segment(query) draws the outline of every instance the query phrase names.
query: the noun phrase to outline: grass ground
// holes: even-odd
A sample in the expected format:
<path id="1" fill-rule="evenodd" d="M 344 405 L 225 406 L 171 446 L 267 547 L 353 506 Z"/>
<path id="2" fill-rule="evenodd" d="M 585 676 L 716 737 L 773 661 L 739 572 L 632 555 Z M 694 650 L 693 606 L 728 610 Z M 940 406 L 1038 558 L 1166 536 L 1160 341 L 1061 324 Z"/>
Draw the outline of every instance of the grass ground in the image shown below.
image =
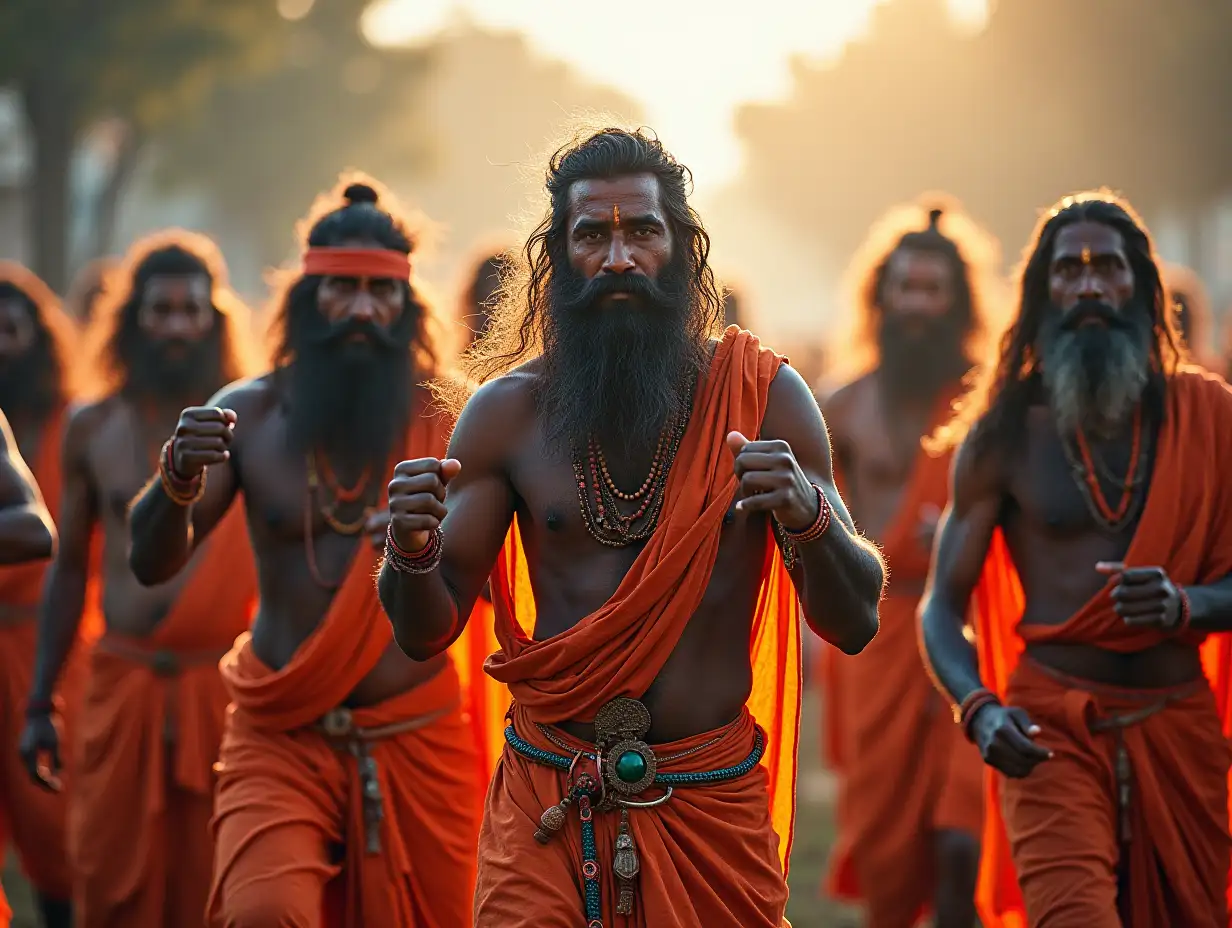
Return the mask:
<path id="1" fill-rule="evenodd" d="M 833 781 L 820 765 L 818 741 L 819 729 L 816 700 L 811 693 L 806 697 L 801 746 L 797 828 L 790 877 L 791 898 L 787 912 L 794 928 L 854 928 L 860 923 L 850 910 L 838 906 L 820 896 L 819 885 L 834 833 L 833 814 Z M 3 875 L 3 885 L 15 915 L 12 928 L 40 928 L 28 887 L 10 854 Z"/>

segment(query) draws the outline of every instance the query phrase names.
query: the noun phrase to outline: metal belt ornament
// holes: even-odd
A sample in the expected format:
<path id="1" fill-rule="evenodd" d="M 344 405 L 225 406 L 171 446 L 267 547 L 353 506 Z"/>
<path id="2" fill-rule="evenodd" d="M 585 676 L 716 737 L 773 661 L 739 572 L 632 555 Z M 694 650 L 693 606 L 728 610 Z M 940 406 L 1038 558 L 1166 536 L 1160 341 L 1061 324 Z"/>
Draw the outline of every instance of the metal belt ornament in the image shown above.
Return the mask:
<path id="1" fill-rule="evenodd" d="M 635 699 L 620 697 L 601 707 L 594 720 L 596 741 L 594 753 L 582 751 L 571 756 L 538 749 L 517 735 L 512 723 L 505 728 L 505 738 L 511 749 L 530 760 L 567 771 L 567 790 L 561 802 L 543 811 L 534 838 L 545 846 L 564 826 L 570 806 L 577 805 L 581 822 L 584 889 L 587 928 L 603 928 L 597 848 L 593 813 L 620 810 L 620 821 L 614 848 L 613 867 L 619 889 L 616 913 L 627 916 L 633 913 L 636 880 L 641 865 L 629 825 L 629 810 L 654 808 L 668 802 L 677 786 L 698 786 L 735 779 L 748 774 L 758 765 L 764 752 L 764 736 L 757 728 L 752 753 L 738 765 L 718 770 L 695 773 L 659 774 L 659 760 L 644 739 L 651 727 L 651 715 L 645 706 Z M 664 794 L 646 802 L 634 798 L 653 786 L 664 789 Z M 593 762 L 595 773 L 577 771 L 583 759 Z"/>

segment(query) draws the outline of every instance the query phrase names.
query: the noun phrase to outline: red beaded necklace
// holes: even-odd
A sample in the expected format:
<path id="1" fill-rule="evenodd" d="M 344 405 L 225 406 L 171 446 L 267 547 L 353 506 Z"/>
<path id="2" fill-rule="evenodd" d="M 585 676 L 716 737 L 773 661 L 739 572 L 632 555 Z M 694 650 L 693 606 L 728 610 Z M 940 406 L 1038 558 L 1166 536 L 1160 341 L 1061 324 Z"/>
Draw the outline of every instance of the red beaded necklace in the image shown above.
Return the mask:
<path id="1" fill-rule="evenodd" d="M 1088 497 L 1097 510 L 1104 523 L 1111 527 L 1118 527 L 1126 519 L 1135 496 L 1142 438 L 1142 412 L 1140 405 L 1135 408 L 1133 423 L 1131 450 L 1127 471 L 1121 485 L 1121 500 L 1114 511 L 1102 491 L 1091 451 L 1083 430 L 1079 427 L 1076 433 L 1076 439 L 1083 465 L 1083 477 L 1088 491 Z"/>

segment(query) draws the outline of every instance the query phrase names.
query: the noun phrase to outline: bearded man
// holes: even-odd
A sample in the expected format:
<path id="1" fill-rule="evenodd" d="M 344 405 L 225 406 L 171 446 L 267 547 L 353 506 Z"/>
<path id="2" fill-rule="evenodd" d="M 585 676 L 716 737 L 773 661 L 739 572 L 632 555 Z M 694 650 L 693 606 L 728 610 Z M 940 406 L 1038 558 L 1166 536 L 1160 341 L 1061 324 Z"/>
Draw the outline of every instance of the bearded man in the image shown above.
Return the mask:
<path id="1" fill-rule="evenodd" d="M 1232 463 L 1232 391 L 1216 376 L 1184 366 L 1170 303 L 1148 233 L 1129 205 L 1102 191 L 1064 199 L 1042 218 L 1023 265 L 1019 310 L 992 378 L 968 399 L 965 414 L 943 437 L 965 437 L 955 459 L 951 501 L 942 522 L 921 614 L 927 658 L 965 733 L 992 768 L 978 902 L 983 925 L 1149 925 L 1226 926 L 1232 839 L 1229 835 L 1227 722 L 1232 618 L 1232 495 L 1225 490 Z M 963 633 L 968 607 L 975 607 L 975 647 Z"/>
<path id="2" fill-rule="evenodd" d="M 7 570 L 49 558 L 53 555 L 56 542 L 54 525 L 31 473 L 20 454 L 7 419 L 0 412 L 0 566 Z M 41 905 L 48 928 L 68 928 L 71 924 L 61 904 L 49 908 L 45 903 Z M 0 928 L 8 928 L 12 914 L 2 889 L 0 889 Z M 63 839 L 55 833 L 46 835 L 47 840 L 63 847 Z M 5 819 L 9 819 L 10 811 L 6 806 Z M 4 272 L 11 273 L 13 269 L 9 266 Z"/>
<path id="3" fill-rule="evenodd" d="M 69 849 L 74 868 L 75 925 L 79 928 L 202 924 L 210 867 L 208 823 L 212 813 L 212 771 L 227 700 L 215 665 L 239 632 L 246 628 L 255 603 L 255 581 L 242 512 L 232 515 L 226 538 L 206 548 L 183 576 L 155 589 L 144 589 L 128 567 L 127 504 L 158 466 L 160 438 L 185 402 L 202 400 L 223 383 L 244 373 L 241 308 L 226 287 L 225 268 L 216 246 L 203 236 L 172 229 L 135 244 L 108 293 L 114 302 L 99 309 L 105 342 L 100 363 L 108 393 L 71 414 L 63 440 L 59 550 L 46 578 L 41 606 L 38 650 L 20 750 L 30 777 L 52 789 L 60 766 L 61 738 L 51 697 L 82 625 L 98 621 L 91 586 L 93 535 L 101 532 L 102 635 L 90 650 L 84 698 L 78 715 L 69 807 Z"/>
<path id="4" fill-rule="evenodd" d="M 207 404 L 184 409 L 161 466 L 164 481 L 153 483 L 131 510 L 132 568 L 143 584 L 163 583 L 177 574 L 212 533 L 238 493 L 243 493 L 260 576 L 260 614 L 221 665 L 233 702 L 219 759 L 210 921 L 226 928 L 407 925 L 453 927 L 469 924 L 482 784 L 491 768 L 484 757 L 481 657 L 463 641 L 452 655 L 415 663 L 397 650 L 371 580 L 388 521 L 380 478 L 401 456 L 442 453 L 448 423 L 431 414 L 417 379 L 434 374 L 436 355 L 429 333 L 430 311 L 417 292 L 409 264 L 415 237 L 401 211 L 370 180 L 359 176 L 319 199 L 307 220 L 302 271 L 288 278 L 275 322 L 278 341 L 272 372 L 226 388 Z M 473 684 L 476 696 L 463 694 L 463 681 Z"/>
<path id="5" fill-rule="evenodd" d="M 709 238 L 687 199 L 688 171 L 648 134 L 608 128 L 558 151 L 547 169 L 550 210 L 526 247 L 529 275 L 520 303 L 511 301 L 473 356 L 472 379 L 484 383 L 464 407 L 446 457 L 400 462 L 390 485 L 391 524 L 378 588 L 400 645 L 410 656 L 427 661 L 456 636 L 492 569 L 499 649 L 486 669 L 513 692 L 505 750 L 490 790 L 480 842 L 475 924 L 482 928 L 557 924 L 636 924 L 780 926 L 787 899 L 783 862 L 790 848 L 800 673 L 797 592 L 812 627 L 850 654 L 860 651 L 874 635 L 883 568 L 875 549 L 857 536 L 831 478 L 830 448 L 818 407 L 803 380 L 750 334 L 733 327 L 712 341 L 723 306 L 708 264 Z M 777 534 L 791 578 L 774 550 Z"/>
<path id="6" fill-rule="evenodd" d="M 67 405 L 72 398 L 68 365 L 73 356 L 76 332 L 49 288 L 29 270 L 17 264 L 0 261 L 0 405 L 13 430 L 20 451 L 29 464 L 53 520 L 57 519 L 61 492 L 60 447 Z M 4 751 L 0 795 L 0 846 L 11 838 L 37 895 L 44 920 L 49 926 L 68 925 L 72 885 L 66 846 L 66 796 L 38 788 L 26 776 L 16 750 Z M 37 608 L 48 561 L 43 560 L 0 569 L 0 673 L 5 741 L 11 748 L 20 737 L 25 721 L 26 700 L 32 680 L 37 634 Z M 62 715 L 71 729 L 80 691 L 82 665 L 80 650 L 75 648 L 55 694 L 67 711 Z"/>
<path id="7" fill-rule="evenodd" d="M 972 367 L 983 318 L 978 276 L 993 256 L 985 235 L 954 204 L 930 209 L 920 203 L 894 209 L 877 224 L 852 264 L 861 337 L 851 354 L 872 348 L 871 369 L 836 392 L 825 405 L 839 484 L 861 529 L 878 542 L 891 568 L 890 583 L 880 608 L 881 632 L 860 656 L 847 661 L 825 648 L 822 673 L 829 764 L 839 774 L 838 839 L 830 863 L 830 891 L 838 898 L 865 904 L 870 928 L 909 928 L 930 907 L 939 928 L 972 925 L 981 828 L 983 767 L 978 754 L 948 720 L 919 654 L 915 614 L 928 570 L 934 529 L 947 499 L 949 456 L 927 454 L 920 441 L 948 419 L 964 375 Z"/>

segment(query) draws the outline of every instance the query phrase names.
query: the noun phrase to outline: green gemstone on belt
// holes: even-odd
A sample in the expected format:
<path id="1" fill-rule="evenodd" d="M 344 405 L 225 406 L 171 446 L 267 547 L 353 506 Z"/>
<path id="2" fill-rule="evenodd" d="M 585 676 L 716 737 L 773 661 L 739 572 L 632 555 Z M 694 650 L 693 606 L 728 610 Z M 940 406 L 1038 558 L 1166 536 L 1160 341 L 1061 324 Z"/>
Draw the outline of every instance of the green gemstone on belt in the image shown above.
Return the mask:
<path id="1" fill-rule="evenodd" d="M 615 773 L 620 780 L 627 783 L 635 783 L 643 779 L 647 770 L 647 761 L 638 751 L 629 750 L 622 753 L 617 759 L 615 766 Z"/>

